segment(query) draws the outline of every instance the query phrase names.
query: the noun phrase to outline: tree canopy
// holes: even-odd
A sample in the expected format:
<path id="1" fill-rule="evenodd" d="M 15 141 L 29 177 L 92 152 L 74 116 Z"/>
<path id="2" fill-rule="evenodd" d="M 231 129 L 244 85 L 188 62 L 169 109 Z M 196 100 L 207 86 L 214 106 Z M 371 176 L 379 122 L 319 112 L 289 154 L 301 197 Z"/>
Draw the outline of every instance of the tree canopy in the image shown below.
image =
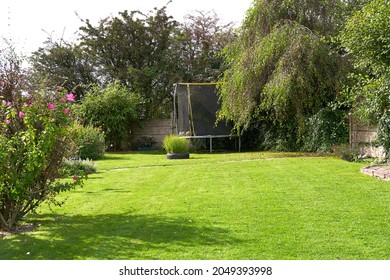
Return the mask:
<path id="1" fill-rule="evenodd" d="M 361 10 L 357 10 L 347 22 L 345 28 L 340 35 L 341 40 L 346 49 L 347 53 L 352 56 L 354 70 L 351 75 L 353 86 L 348 89 L 346 96 L 347 101 L 350 105 L 354 116 L 360 120 L 378 125 L 378 144 L 382 145 L 386 151 L 390 152 L 390 53 L 390 2 L 387 0 L 375 0 L 367 3 Z"/>
<path id="2" fill-rule="evenodd" d="M 274 132 L 283 128 L 285 136 L 291 135 L 290 143 L 296 142 L 299 135 L 303 131 L 305 119 L 328 105 L 336 96 L 340 88 L 340 78 L 342 74 L 341 57 L 331 49 L 326 36 L 333 35 L 338 27 L 339 6 L 341 1 L 296 1 L 277 0 L 271 1 L 259 0 L 254 2 L 253 7 L 249 10 L 241 28 L 238 38 L 224 50 L 229 68 L 222 79 L 221 92 L 222 108 L 219 115 L 220 119 L 233 120 L 236 129 L 239 133 L 248 128 L 253 121 L 261 121 L 268 124 Z"/>
<path id="3" fill-rule="evenodd" d="M 69 43 L 64 41 L 54 42 L 49 38 L 45 45 L 36 52 L 32 58 L 33 66 L 36 72 L 47 77 L 54 83 L 60 84 L 75 91 L 78 98 L 82 98 L 88 88 L 92 84 L 97 84 L 102 87 L 114 81 L 118 81 L 132 91 L 140 95 L 143 100 L 143 111 L 142 116 L 147 118 L 159 111 L 166 112 L 159 108 L 165 108 L 164 104 L 171 104 L 171 98 L 170 94 L 173 83 L 182 81 L 191 82 L 216 81 L 222 72 L 222 59 L 220 52 L 233 36 L 233 29 L 231 24 L 221 24 L 217 15 L 212 12 L 197 11 L 192 15 L 187 16 L 185 22 L 180 23 L 166 13 L 166 7 L 162 7 L 145 14 L 139 11 L 122 11 L 117 16 L 104 18 L 96 26 L 88 20 L 82 20 L 79 39 L 77 43 Z"/>
<path id="4" fill-rule="evenodd" d="M 390 108 L 389 95 L 390 97 L 390 27 L 390 10 L 389 6 L 390 2 L 385 0 L 375 0 L 365 5 L 363 9 L 359 10 L 347 21 L 345 29 L 341 32 L 340 37 L 348 53 L 352 55 L 352 59 L 355 70 L 352 77 L 355 84 L 351 90 L 349 96 L 352 100 L 353 111 L 363 120 L 376 123 L 382 116 L 385 111 Z"/>
<path id="5" fill-rule="evenodd" d="M 221 53 L 224 47 L 234 39 L 234 30 L 231 23 L 225 24 L 221 24 L 220 19 L 214 11 L 197 11 L 193 14 L 188 14 L 184 23 L 180 27 L 180 31 L 177 40 L 178 48 L 180 55 L 178 62 L 182 70 L 180 80 L 187 82 L 213 82 L 217 81 L 224 70 L 222 66 L 223 60 Z"/>

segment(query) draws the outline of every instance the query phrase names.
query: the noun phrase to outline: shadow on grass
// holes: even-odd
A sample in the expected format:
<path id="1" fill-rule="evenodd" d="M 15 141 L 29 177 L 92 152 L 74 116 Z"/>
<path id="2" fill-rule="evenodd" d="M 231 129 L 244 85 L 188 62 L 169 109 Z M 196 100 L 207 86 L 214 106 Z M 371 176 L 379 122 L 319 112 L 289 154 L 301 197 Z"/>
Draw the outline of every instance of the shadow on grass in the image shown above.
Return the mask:
<path id="1" fill-rule="evenodd" d="M 123 259 L 207 259 L 207 256 L 201 256 L 202 252 L 210 246 L 223 248 L 225 243 L 239 242 L 231 237 L 225 229 L 201 224 L 184 218 L 172 218 L 160 216 L 137 215 L 125 214 L 115 214 L 99 215 L 90 217 L 78 215 L 72 216 L 57 216 L 53 214 L 38 215 L 31 219 L 36 224 L 42 224 L 35 231 L 16 235 L 11 238 L 0 240 L 0 259 L 61 259 L 65 260 L 72 259 L 112 259 L 116 260 Z"/>

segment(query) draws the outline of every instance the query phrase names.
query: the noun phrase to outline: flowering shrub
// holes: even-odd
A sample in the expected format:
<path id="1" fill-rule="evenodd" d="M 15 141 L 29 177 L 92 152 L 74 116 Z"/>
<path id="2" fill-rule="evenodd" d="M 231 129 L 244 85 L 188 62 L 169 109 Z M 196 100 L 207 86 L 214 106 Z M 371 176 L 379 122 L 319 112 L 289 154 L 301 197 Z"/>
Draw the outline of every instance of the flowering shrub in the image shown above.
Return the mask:
<path id="1" fill-rule="evenodd" d="M 59 204 L 54 198 L 58 193 L 69 190 L 81 185 L 85 175 L 74 174 L 73 178 L 58 180 L 63 159 L 72 153 L 73 146 L 68 128 L 74 123 L 72 111 L 74 95 L 65 91 L 60 87 L 49 89 L 34 90 L 30 92 L 13 91 L 3 95 L 0 101 L 0 228 L 12 230 L 24 216 L 35 209 L 44 201 L 49 201 Z"/>

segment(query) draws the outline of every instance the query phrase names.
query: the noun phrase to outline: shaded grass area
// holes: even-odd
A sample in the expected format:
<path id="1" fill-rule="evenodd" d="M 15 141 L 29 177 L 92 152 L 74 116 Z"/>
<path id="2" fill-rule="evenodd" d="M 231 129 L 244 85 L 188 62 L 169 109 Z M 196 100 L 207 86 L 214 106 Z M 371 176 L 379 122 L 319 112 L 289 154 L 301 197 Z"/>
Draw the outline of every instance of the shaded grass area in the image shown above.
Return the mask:
<path id="1" fill-rule="evenodd" d="M 41 225 L 32 232 L 16 234 L 0 241 L 0 259 L 7 259 L 390 259 L 390 183 L 366 176 L 358 172 L 363 164 L 349 163 L 334 158 L 313 157 L 303 154 L 262 153 L 220 154 L 193 154 L 191 160 L 167 161 L 164 154 L 157 152 L 148 153 L 109 154 L 106 159 L 98 162 L 99 173 L 91 175 L 84 188 L 63 195 L 62 199 L 68 199 L 62 208 L 41 207 L 36 215 L 30 216 L 28 221 Z"/>

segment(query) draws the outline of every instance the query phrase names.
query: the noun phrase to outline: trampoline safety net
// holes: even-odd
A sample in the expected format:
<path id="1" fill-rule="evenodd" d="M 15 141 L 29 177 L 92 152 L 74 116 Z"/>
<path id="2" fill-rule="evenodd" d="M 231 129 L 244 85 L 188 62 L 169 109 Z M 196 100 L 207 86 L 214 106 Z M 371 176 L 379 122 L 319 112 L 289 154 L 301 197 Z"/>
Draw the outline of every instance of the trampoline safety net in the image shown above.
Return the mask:
<path id="1" fill-rule="evenodd" d="M 192 83 L 179 83 L 174 85 L 174 100 L 176 133 L 180 135 L 194 136 L 217 135 L 230 135 L 232 127 L 222 122 L 218 122 L 216 125 L 216 114 L 220 107 L 218 100 L 217 89 L 217 85 L 213 83 L 198 84 Z"/>

